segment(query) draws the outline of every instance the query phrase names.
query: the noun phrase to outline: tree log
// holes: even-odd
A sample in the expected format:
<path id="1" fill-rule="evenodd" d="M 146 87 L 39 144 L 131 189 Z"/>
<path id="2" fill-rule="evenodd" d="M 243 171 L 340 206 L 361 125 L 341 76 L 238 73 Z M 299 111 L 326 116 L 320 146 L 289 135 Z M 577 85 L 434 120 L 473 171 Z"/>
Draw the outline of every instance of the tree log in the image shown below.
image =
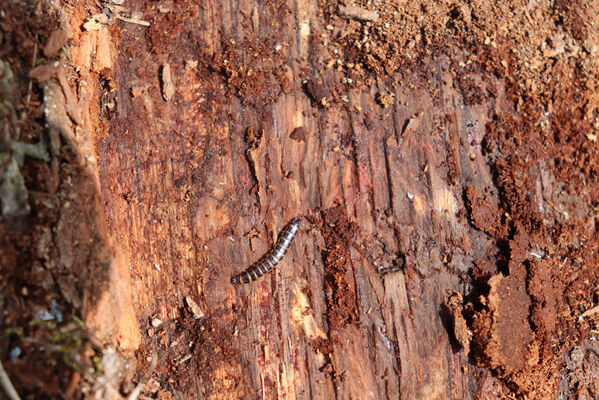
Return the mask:
<path id="1" fill-rule="evenodd" d="M 60 216 L 52 223 L 57 260 L 69 259 L 79 275 L 73 286 L 56 279 L 60 293 L 100 339 L 119 345 L 123 355 L 136 351 L 137 374 L 131 378 L 149 395 L 160 398 L 413 399 L 551 398 L 599 394 L 597 378 L 583 389 L 580 371 L 596 377 L 599 363 L 591 340 L 596 331 L 593 293 L 599 280 L 595 206 L 599 203 L 596 142 L 597 89 L 596 34 L 588 28 L 594 17 L 561 1 L 554 6 L 509 1 L 506 5 L 382 2 L 234 1 L 110 3 L 90 16 L 64 5 L 62 26 L 49 35 L 43 54 L 62 61 L 34 67 L 29 73 L 41 86 L 55 161 L 62 157 L 81 168 L 74 190 L 81 204 L 72 212 L 67 187 L 60 188 Z M 295 217 L 303 221 L 286 254 L 271 272 L 249 284 L 233 285 L 230 279 L 258 260 L 276 243 L 282 228 Z M 2 274 L 17 277 L 16 256 L 9 256 L 11 270 Z M 78 245 L 78 237 L 94 239 L 91 249 Z M 18 366 L 6 370 L 22 379 L 26 370 Z M 1 248 L 18 253 L 8 238 Z M 90 277 L 80 271 L 89 262 Z"/>

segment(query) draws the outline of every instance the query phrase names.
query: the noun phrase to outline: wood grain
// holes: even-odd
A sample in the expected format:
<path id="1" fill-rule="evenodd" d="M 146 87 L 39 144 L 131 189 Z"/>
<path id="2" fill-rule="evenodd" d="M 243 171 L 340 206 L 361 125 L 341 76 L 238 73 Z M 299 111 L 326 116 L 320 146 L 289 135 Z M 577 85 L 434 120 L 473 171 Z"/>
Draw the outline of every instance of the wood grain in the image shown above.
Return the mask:
<path id="1" fill-rule="evenodd" d="M 347 104 L 331 95 L 328 108 L 314 102 L 301 84 L 307 78 L 327 84 L 341 80 L 339 73 L 331 69 L 316 77 L 307 60 L 316 51 L 309 37 L 325 31 L 313 2 L 297 1 L 276 21 L 268 3 L 252 1 L 210 1 L 203 4 L 174 7 L 171 20 L 147 10 L 146 19 L 154 18 L 153 28 L 123 27 L 119 59 L 111 77 L 117 90 L 116 118 L 110 121 L 99 155 L 100 175 L 107 217 L 113 237 L 129 251 L 135 307 L 144 338 L 144 349 L 159 350 L 163 374 L 188 382 L 177 389 L 183 397 L 223 398 L 354 399 L 471 399 L 471 375 L 466 356 L 453 346 L 441 316 L 447 290 L 466 294 L 460 278 L 477 258 L 485 258 L 492 246 L 486 236 L 467 223 L 463 195 L 466 184 L 482 192 L 493 183 L 479 146 L 493 103 L 465 106 L 449 71 L 448 58 L 430 60 L 430 82 L 411 75 L 398 76 L 391 87 L 358 85 L 347 90 Z M 243 85 L 231 90 L 236 81 L 210 56 L 223 51 L 223 42 L 234 39 L 240 48 L 251 40 L 266 40 L 270 35 L 285 46 L 278 53 L 288 80 L 277 94 L 266 89 L 246 92 Z M 309 218 L 313 224 L 303 225 L 284 259 L 271 274 L 249 285 L 232 286 L 229 278 L 255 260 L 271 246 L 283 225 L 296 215 Z M 323 252 L 328 252 L 323 211 L 336 209 L 356 227 L 353 237 L 334 240 L 343 263 L 333 274 Z M 194 327 L 205 327 L 201 333 L 180 330 L 185 296 L 195 299 L 207 316 Z M 159 70 L 168 61 L 176 91 L 167 103 L 161 98 Z M 175 370 L 170 363 L 177 343 L 190 340 L 193 360 Z M 384 109 L 375 99 L 381 90 L 395 94 L 395 104 Z M 166 322 L 161 333 L 147 334 L 152 316 Z M 332 314 L 346 312 L 356 316 L 342 323 L 331 323 Z M 295 140 L 289 135 L 300 126 L 306 129 L 305 140 Z M 185 60 L 200 59 L 198 70 L 184 68 Z M 248 130 L 259 137 L 252 147 L 247 142 Z M 342 290 L 327 283 L 330 278 L 347 285 Z M 182 25 L 193 22 L 197 27 L 193 33 Z M 350 298 L 353 304 L 336 304 Z"/>

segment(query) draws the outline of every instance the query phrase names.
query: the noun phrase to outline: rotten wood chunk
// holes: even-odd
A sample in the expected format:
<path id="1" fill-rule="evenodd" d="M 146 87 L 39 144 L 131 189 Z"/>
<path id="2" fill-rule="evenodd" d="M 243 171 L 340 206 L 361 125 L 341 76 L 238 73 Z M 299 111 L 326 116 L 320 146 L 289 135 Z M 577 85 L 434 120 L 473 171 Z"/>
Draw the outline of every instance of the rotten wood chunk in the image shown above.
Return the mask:
<path id="1" fill-rule="evenodd" d="M 456 292 L 451 292 L 445 303 L 445 305 L 450 315 L 453 328 L 453 333 L 457 342 L 464 350 L 465 354 L 468 354 L 470 350 L 470 342 L 472 337 L 472 333 L 468 327 L 465 319 L 461 312 L 463 300 L 462 295 Z"/>
<path id="2" fill-rule="evenodd" d="M 61 28 L 52 32 L 45 45 L 43 50 L 43 54 L 47 57 L 51 57 L 60 51 L 60 50 L 73 35 L 72 31 L 65 29 Z"/>
<path id="3" fill-rule="evenodd" d="M 363 21 L 376 22 L 379 18 L 379 14 L 375 11 L 367 10 L 359 7 L 353 6 L 339 6 L 339 15 L 344 18 L 349 18 L 358 20 Z"/>
<path id="4" fill-rule="evenodd" d="M 59 64 L 58 60 L 50 63 L 40 65 L 30 70 L 27 77 L 34 79 L 39 82 L 45 82 L 55 76 Z"/>
<path id="5" fill-rule="evenodd" d="M 317 103 L 319 107 L 326 108 L 330 106 L 331 97 L 329 88 L 320 82 L 315 80 L 307 80 L 303 82 L 303 87 L 305 91 L 314 102 Z"/>
<path id="6" fill-rule="evenodd" d="M 475 187 L 469 186 L 465 189 L 466 201 L 466 205 L 470 221 L 475 228 L 495 237 L 507 234 L 507 233 L 501 219 L 503 214 L 500 209 L 490 202 L 490 196 L 483 196 L 483 194 L 479 193 Z"/>
<path id="7" fill-rule="evenodd" d="M 305 142 L 308 134 L 308 132 L 306 128 L 302 126 L 298 126 L 300 127 L 296 127 L 292 132 L 291 131 L 290 138 L 297 141 Z"/>
<path id="8" fill-rule="evenodd" d="M 538 355 L 532 343 L 534 335 L 528 319 L 531 306 L 531 299 L 527 292 L 526 275 L 526 268 L 522 262 L 513 262 L 518 259 L 518 251 L 511 245 L 512 254 L 516 254 L 510 262 L 510 275 L 497 274 L 488 280 L 489 294 L 481 300 L 485 308 L 475 314 L 472 326 L 472 347 L 475 361 L 480 365 L 500 371 L 502 375 L 516 377 L 528 364 L 536 362 Z"/>

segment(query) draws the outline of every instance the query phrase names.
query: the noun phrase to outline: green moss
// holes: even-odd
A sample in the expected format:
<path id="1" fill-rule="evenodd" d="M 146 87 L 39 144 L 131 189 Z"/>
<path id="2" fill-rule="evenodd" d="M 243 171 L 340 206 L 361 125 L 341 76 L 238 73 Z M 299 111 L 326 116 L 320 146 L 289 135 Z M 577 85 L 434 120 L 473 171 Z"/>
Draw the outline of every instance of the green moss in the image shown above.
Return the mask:
<path id="1" fill-rule="evenodd" d="M 72 362 L 77 359 L 76 355 L 81 353 L 85 344 L 88 340 L 87 333 L 87 328 L 83 322 L 77 317 L 75 321 L 59 326 L 55 321 L 49 321 L 35 320 L 30 322 L 30 326 L 39 326 L 49 333 L 48 343 L 44 343 L 44 347 L 48 350 L 56 353 L 60 353 L 63 360 L 71 369 L 78 370 L 78 366 Z"/>

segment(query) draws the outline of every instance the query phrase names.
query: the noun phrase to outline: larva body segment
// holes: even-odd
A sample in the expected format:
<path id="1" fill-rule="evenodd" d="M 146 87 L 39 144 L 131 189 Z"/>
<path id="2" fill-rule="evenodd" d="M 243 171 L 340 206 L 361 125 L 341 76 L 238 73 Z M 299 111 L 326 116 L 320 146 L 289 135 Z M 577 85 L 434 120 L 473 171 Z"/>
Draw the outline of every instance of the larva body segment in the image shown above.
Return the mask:
<path id="1" fill-rule="evenodd" d="M 286 252 L 291 242 L 298 231 L 301 222 L 300 218 L 294 218 L 291 222 L 284 227 L 280 233 L 274 246 L 262 257 L 243 272 L 231 278 L 231 282 L 234 284 L 248 283 L 257 279 L 267 273 L 278 264 Z"/>

